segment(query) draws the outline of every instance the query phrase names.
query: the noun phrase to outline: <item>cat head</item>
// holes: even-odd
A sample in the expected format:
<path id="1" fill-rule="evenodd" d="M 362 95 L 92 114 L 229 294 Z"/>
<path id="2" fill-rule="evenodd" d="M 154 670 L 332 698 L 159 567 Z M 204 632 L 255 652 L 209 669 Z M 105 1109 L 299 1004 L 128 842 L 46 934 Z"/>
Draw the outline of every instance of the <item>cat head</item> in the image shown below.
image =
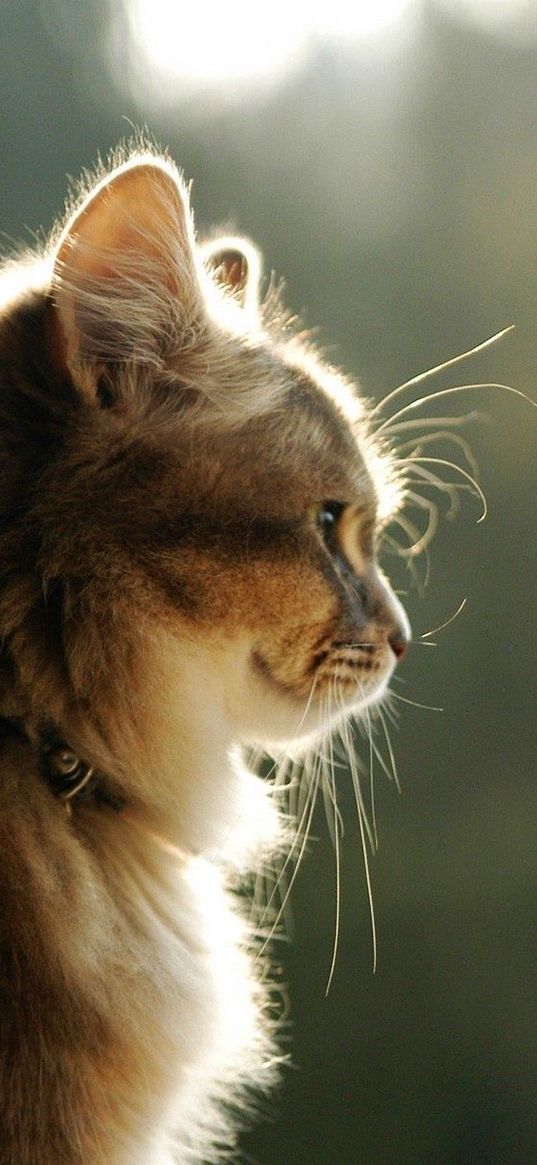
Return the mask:
<path id="1" fill-rule="evenodd" d="M 3 529 L 0 628 L 6 646 L 4 688 L 35 713 L 77 726 L 89 720 L 111 740 L 114 722 L 132 722 L 133 739 L 169 686 L 168 659 L 176 695 L 186 718 L 205 703 L 235 741 L 278 741 L 314 732 L 324 717 L 380 699 L 410 635 L 406 617 L 377 562 L 378 534 L 398 499 L 397 477 L 388 451 L 377 448 L 370 435 L 366 409 L 352 385 L 322 361 L 273 306 L 259 301 L 260 263 L 256 249 L 244 240 L 226 237 L 199 246 L 195 238 L 186 189 L 172 164 L 152 156 L 138 156 L 119 166 L 85 194 L 56 238 L 43 287 L 16 297 L 0 314 L 0 355 L 4 364 L 0 424 L 5 470 L 0 499 Z"/>

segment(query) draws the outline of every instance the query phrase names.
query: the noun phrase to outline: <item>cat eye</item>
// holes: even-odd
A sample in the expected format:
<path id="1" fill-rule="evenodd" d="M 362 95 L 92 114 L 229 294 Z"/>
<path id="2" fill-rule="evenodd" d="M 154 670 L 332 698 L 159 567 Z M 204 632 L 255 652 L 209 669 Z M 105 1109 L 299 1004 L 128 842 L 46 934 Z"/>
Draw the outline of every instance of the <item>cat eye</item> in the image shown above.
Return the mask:
<path id="1" fill-rule="evenodd" d="M 333 549 L 338 520 L 344 508 L 344 504 L 331 500 L 322 503 L 316 514 L 316 521 L 317 527 L 325 545 L 329 551 Z"/>

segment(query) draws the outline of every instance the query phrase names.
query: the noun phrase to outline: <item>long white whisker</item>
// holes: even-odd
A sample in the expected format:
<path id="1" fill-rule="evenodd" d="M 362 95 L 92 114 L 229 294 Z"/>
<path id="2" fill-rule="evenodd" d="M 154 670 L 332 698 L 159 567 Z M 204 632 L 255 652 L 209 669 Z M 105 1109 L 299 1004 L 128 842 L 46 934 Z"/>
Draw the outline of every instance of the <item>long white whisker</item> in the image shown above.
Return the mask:
<path id="1" fill-rule="evenodd" d="M 411 463 L 411 472 L 406 474 L 406 484 L 426 483 L 440 492 L 446 494 L 449 499 L 449 507 L 446 513 L 446 518 L 450 519 L 454 517 L 460 507 L 459 493 L 465 491 L 476 493 L 468 482 L 445 481 L 421 464 Z"/>
<path id="2" fill-rule="evenodd" d="M 356 805 L 358 813 L 362 815 L 371 849 L 374 853 L 375 847 L 375 835 L 369 822 L 365 805 L 360 781 L 360 777 L 356 755 L 350 736 L 350 730 L 348 721 L 343 720 L 340 725 L 340 731 L 346 747 Z"/>
<path id="3" fill-rule="evenodd" d="M 359 807 L 358 817 L 361 839 L 364 868 L 369 906 L 372 942 L 373 960 L 373 973 L 376 973 L 377 963 L 377 938 L 375 914 L 372 886 L 364 827 L 364 822 L 363 813 Z"/>
<path id="4" fill-rule="evenodd" d="M 419 638 L 422 640 L 426 639 L 432 635 L 436 634 L 452 623 L 459 615 L 466 605 L 467 601 L 466 596 L 461 602 L 455 612 L 445 621 L 428 632 L 422 634 Z"/>
<path id="5" fill-rule="evenodd" d="M 406 514 L 402 513 L 398 513 L 393 517 L 393 522 L 400 527 L 407 536 L 408 536 L 410 545 L 409 547 L 400 547 L 400 552 L 402 553 L 406 550 L 411 550 L 412 548 L 420 538 L 420 532 Z"/>
<path id="6" fill-rule="evenodd" d="M 420 464 L 418 459 L 414 458 L 403 463 L 405 467 L 405 482 L 417 484 L 425 481 L 437 490 L 450 493 L 463 492 L 475 492 L 467 482 L 447 481 L 441 478 Z"/>
<path id="7" fill-rule="evenodd" d="M 426 588 L 429 578 L 430 564 L 426 552 L 426 567 L 423 582 L 420 580 L 416 566 L 415 559 L 416 556 L 412 553 L 414 546 L 419 543 L 421 536 L 420 532 L 406 514 L 402 513 L 396 513 L 393 518 L 393 523 L 399 526 L 407 536 L 409 541 L 409 546 L 402 546 L 395 541 L 396 550 L 400 557 L 404 557 L 414 580 L 421 592 Z M 384 534 L 384 538 L 388 544 L 393 544 L 395 540 L 389 535 Z"/>
<path id="8" fill-rule="evenodd" d="M 387 725 L 386 718 L 380 705 L 377 706 L 377 711 L 383 730 L 388 750 L 394 781 L 398 792 L 401 793 L 401 787 L 393 749 Z"/>
<path id="9" fill-rule="evenodd" d="M 483 508 L 482 513 L 477 520 L 478 524 L 482 522 L 486 517 L 488 510 L 485 494 L 474 477 L 466 470 L 461 466 L 456 463 L 443 458 L 427 457 L 415 457 L 411 459 L 413 465 L 422 464 L 432 464 L 443 465 L 454 470 L 460 474 L 469 482 L 480 498 Z"/>
<path id="10" fill-rule="evenodd" d="M 433 443 L 444 442 L 448 441 L 461 449 L 472 472 L 477 476 L 479 472 L 479 468 L 468 442 L 458 434 L 443 430 L 437 430 L 432 433 L 422 435 L 417 439 L 418 443 L 416 447 L 416 439 L 404 442 L 397 447 L 397 455 L 400 462 L 407 464 L 415 460 L 415 455 L 419 454 L 423 448 Z M 401 454 L 408 448 L 415 450 L 405 458 L 401 458 Z"/>
<path id="11" fill-rule="evenodd" d="M 370 713 L 366 703 L 364 706 L 364 714 L 367 727 L 367 733 L 369 741 L 369 758 L 370 782 L 371 823 L 375 846 L 375 852 L 378 848 L 378 835 L 376 815 L 376 808 L 374 784 L 374 760 L 375 748 L 373 740 L 373 731 Z"/>
<path id="12" fill-rule="evenodd" d="M 336 881 L 335 890 L 336 894 L 334 935 L 333 940 L 331 961 L 325 993 L 326 997 L 330 990 L 335 968 L 339 943 L 341 912 L 341 881 L 339 835 L 337 797 L 333 759 L 333 753 L 332 736 L 330 736 L 330 743 L 331 763 L 328 775 L 331 791 L 331 796 L 334 813 L 333 826 L 333 838 L 335 858 L 335 875 Z M 337 672 L 333 680 L 334 694 L 336 694 Z"/>
<path id="13" fill-rule="evenodd" d="M 306 804 L 307 816 L 295 865 L 275 919 L 259 951 L 259 955 L 261 956 L 274 935 L 278 927 L 284 912 L 297 876 L 308 839 L 318 792 L 318 779 L 316 774 L 311 783 L 308 793 L 308 800 Z M 291 858 L 289 854 L 282 870 L 285 872 Z M 297 830 L 295 841 L 300 835 Z M 267 909 L 271 906 L 269 901 Z M 293 841 L 293 851 L 295 846 Z"/>
<path id="14" fill-rule="evenodd" d="M 274 763 L 269 773 L 275 772 L 273 786 L 274 792 L 279 795 L 286 789 L 290 816 L 297 822 L 294 836 L 285 858 L 277 875 L 270 893 L 267 885 L 266 899 L 262 910 L 259 904 L 261 893 L 261 880 L 266 886 L 266 876 L 261 874 L 254 887 L 254 911 L 257 911 L 258 927 L 262 930 L 270 914 L 272 904 L 286 882 L 287 868 L 293 860 L 296 849 L 299 844 L 300 833 L 308 812 L 307 801 L 300 816 L 295 811 L 294 801 L 302 788 L 306 787 L 309 796 L 309 776 L 308 767 L 309 757 L 303 765 L 290 758 L 289 747 Z M 312 683 L 308 698 L 297 727 L 295 735 L 298 735 L 310 708 L 317 681 L 316 676 Z M 283 912 L 283 905 L 278 913 L 272 933 L 276 928 Z M 312 773 L 313 783 L 315 780 L 315 761 L 314 759 Z M 300 768 L 302 780 L 296 780 L 296 774 Z M 288 894 L 284 887 L 283 899 L 287 902 Z"/>
<path id="15" fill-rule="evenodd" d="M 460 385 L 438 390 L 417 399 L 404 406 L 391 417 L 380 424 L 376 430 L 377 435 L 385 430 L 402 416 L 432 401 L 451 395 L 476 389 L 499 389 L 520 397 L 528 403 L 537 408 L 537 403 L 523 392 L 508 385 L 494 382 L 483 382 Z"/>
<path id="16" fill-rule="evenodd" d="M 334 830 L 337 830 L 342 837 L 343 833 L 343 822 L 340 810 L 337 804 L 335 780 L 335 768 L 344 766 L 336 766 L 331 756 L 325 768 L 325 774 L 327 779 L 322 781 L 322 789 L 326 818 L 331 841 L 334 847 L 337 845 Z"/>
<path id="17" fill-rule="evenodd" d="M 369 824 L 360 785 L 355 753 L 351 743 L 348 722 L 344 717 L 339 725 L 340 738 L 346 752 L 355 794 L 370 915 L 374 973 L 377 966 L 377 937 L 374 904 L 368 854 L 367 839 L 373 851 L 377 845 L 377 837 L 375 817 L 373 780 L 373 750 L 378 756 L 385 771 L 390 775 L 383 760 L 374 743 L 373 732 L 369 710 L 364 701 L 364 710 L 368 727 L 370 746 L 371 795 L 374 829 Z M 336 962 L 339 939 L 340 921 L 340 869 L 339 836 L 336 822 L 335 830 L 336 840 L 336 922 L 332 957 L 326 993 L 328 993 L 333 977 Z M 337 684 L 333 684 L 333 693 L 342 712 L 345 713 L 345 704 Z M 331 747 L 331 774 L 330 779 L 333 785 L 333 801 L 337 800 L 334 782 L 334 767 Z M 364 696 L 363 688 L 359 685 Z"/>
<path id="18" fill-rule="evenodd" d="M 274 759 L 270 769 L 263 776 L 268 782 L 274 773 L 273 787 L 276 792 L 280 793 L 287 785 L 287 776 L 289 769 L 293 770 L 294 763 L 290 756 L 290 751 L 294 740 L 298 737 L 310 709 L 317 681 L 316 675 L 312 682 L 308 698 L 300 719 L 286 749 Z M 258 769 L 261 758 L 264 754 L 264 750 L 260 750 L 252 756 L 251 764 L 254 770 Z"/>
<path id="19" fill-rule="evenodd" d="M 400 549 L 403 555 L 415 556 L 422 552 L 434 536 L 438 527 L 438 507 L 431 501 L 412 491 L 407 489 L 406 494 L 407 499 L 415 505 L 427 511 L 428 515 L 428 522 L 426 530 L 411 547 Z"/>
<path id="20" fill-rule="evenodd" d="M 336 877 L 335 890 L 336 899 L 335 908 L 335 922 L 331 961 L 325 993 L 328 997 L 335 969 L 339 944 L 341 913 L 341 864 L 338 825 L 337 824 L 336 812 L 334 810 L 334 839 L 335 861 L 335 879 Z"/>
<path id="21" fill-rule="evenodd" d="M 388 424 L 386 431 L 391 436 L 403 432 L 418 429 L 432 428 L 439 425 L 446 427 L 462 427 L 475 420 L 488 420 L 487 414 L 484 414 L 477 410 L 472 410 L 466 414 L 451 416 L 444 416 L 425 418 L 417 418 L 400 422 L 396 422 L 394 425 Z"/>
<path id="22" fill-rule="evenodd" d="M 402 546 L 401 542 L 397 542 L 397 538 L 394 538 L 394 534 L 388 534 L 387 530 L 382 530 L 382 541 L 383 545 L 387 545 L 392 552 L 399 558 L 403 555 L 404 551 L 408 550 L 408 546 Z M 410 568 L 416 579 L 416 563 L 407 563 Z M 397 515 L 392 520 L 398 524 L 397 519 Z"/>
<path id="23" fill-rule="evenodd" d="M 436 712 L 443 712 L 444 708 L 437 706 L 433 706 L 406 698 L 395 692 L 391 689 L 390 694 L 391 698 L 413 706 L 419 708 Z"/>
<path id="24" fill-rule="evenodd" d="M 287 748 L 281 756 L 275 760 L 270 770 L 265 776 L 268 780 L 276 769 L 276 779 L 278 778 L 279 772 L 282 765 L 282 761 L 288 759 L 291 747 L 293 742 L 300 734 L 303 725 L 308 715 L 313 698 L 316 685 L 318 679 L 316 674 L 313 679 L 306 704 L 294 732 L 291 737 L 290 742 Z"/>
<path id="25" fill-rule="evenodd" d="M 374 414 L 380 413 L 397 397 L 407 389 L 460 362 L 484 350 L 513 330 L 514 325 L 510 325 L 474 347 L 411 378 L 393 390 L 377 404 L 373 410 Z"/>
<path id="26" fill-rule="evenodd" d="M 371 745 L 375 755 L 384 773 L 391 783 L 394 779 L 393 764 L 391 770 L 383 755 L 380 747 L 375 740 L 374 730 L 372 725 Z M 377 706 L 375 710 L 376 715 L 379 715 L 380 710 Z M 390 754 L 391 756 L 391 750 L 389 750 Z"/>
<path id="27" fill-rule="evenodd" d="M 360 832 L 362 853 L 370 916 L 373 959 L 373 973 L 375 973 L 377 965 L 377 938 L 375 914 L 367 844 L 368 839 L 373 853 L 375 848 L 375 838 L 368 820 L 361 789 L 357 764 L 356 756 L 350 740 L 349 722 L 343 718 L 340 727 L 341 735 L 347 749 L 348 758 Z M 359 683 L 358 686 L 363 694 L 363 688 Z"/>
<path id="28" fill-rule="evenodd" d="M 323 733 L 323 741 L 326 734 L 326 741 L 328 748 L 328 757 L 326 757 L 323 750 L 323 763 L 321 769 L 322 778 L 321 785 L 325 810 L 325 815 L 332 843 L 335 848 L 336 842 L 334 831 L 334 824 L 342 830 L 343 824 L 337 803 L 335 792 L 334 774 L 336 766 L 334 754 L 333 732 L 330 727 L 332 696 L 332 690 L 335 680 L 331 677 L 328 695 L 327 723 Z"/>

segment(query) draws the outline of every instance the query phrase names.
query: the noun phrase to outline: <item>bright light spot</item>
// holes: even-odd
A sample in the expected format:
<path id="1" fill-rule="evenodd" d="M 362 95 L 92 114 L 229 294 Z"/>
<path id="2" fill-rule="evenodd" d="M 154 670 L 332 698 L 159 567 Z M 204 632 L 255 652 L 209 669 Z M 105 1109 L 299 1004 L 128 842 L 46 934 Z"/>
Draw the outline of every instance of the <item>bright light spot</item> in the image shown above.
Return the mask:
<path id="1" fill-rule="evenodd" d="M 403 21 L 417 0 L 273 0 L 269 3 L 257 4 L 251 0 L 230 0 L 226 3 L 209 0 L 191 0 L 187 6 L 178 0 L 126 0 L 128 21 L 135 48 L 146 69 L 158 72 L 164 81 L 209 86 L 226 84 L 232 86 L 252 80 L 275 79 L 305 59 L 315 43 L 328 38 L 341 40 L 380 35 Z"/>
<path id="2" fill-rule="evenodd" d="M 394 25 L 400 23 L 414 6 L 414 0 L 360 0 L 333 0 L 314 4 L 312 8 L 304 7 L 305 11 L 312 11 L 316 34 L 340 37 L 364 37 L 379 35 Z"/>
<path id="3" fill-rule="evenodd" d="M 178 0 L 132 0 L 130 11 L 131 26 L 138 45 L 150 64 L 166 74 L 188 81 L 216 82 L 231 79 L 240 81 L 286 69 L 303 47 L 303 31 L 300 19 L 290 11 L 284 11 L 284 3 L 258 5 L 249 0 L 235 0 L 230 4 L 211 0 L 192 0 L 185 6 Z"/>
<path id="4" fill-rule="evenodd" d="M 217 90 L 220 95 L 252 83 L 272 83 L 304 62 L 317 44 L 329 41 L 350 42 L 360 40 L 377 41 L 382 49 L 401 41 L 401 35 L 415 30 L 415 21 L 422 11 L 419 0 L 272 0 L 259 4 L 252 0 L 171 0 L 123 0 L 139 87 L 165 103 L 182 86 Z M 537 14 L 535 0 L 435 0 L 453 18 L 479 26 L 491 33 L 514 39 L 537 38 Z"/>

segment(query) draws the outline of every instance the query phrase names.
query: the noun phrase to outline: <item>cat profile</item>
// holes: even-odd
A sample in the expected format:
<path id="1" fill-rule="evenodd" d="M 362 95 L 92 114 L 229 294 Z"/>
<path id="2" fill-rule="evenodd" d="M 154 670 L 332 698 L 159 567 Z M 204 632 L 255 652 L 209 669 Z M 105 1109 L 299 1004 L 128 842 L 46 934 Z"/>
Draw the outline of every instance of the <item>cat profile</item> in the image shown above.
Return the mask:
<path id="1" fill-rule="evenodd" d="M 325 725 L 328 705 L 340 719 L 381 698 L 409 637 L 408 620 L 376 560 L 379 531 L 399 498 L 396 463 L 371 437 L 366 409 L 355 389 L 295 333 L 273 301 L 260 300 L 260 260 L 252 243 L 231 237 L 197 241 L 184 182 L 169 159 L 137 152 L 87 184 L 43 255 L 7 264 L 0 277 L 0 1029 L 0 1160 L 9 1165 L 165 1165 L 209 1162 L 234 1146 L 235 1112 L 250 1108 L 249 1090 L 271 1088 L 279 1062 L 266 971 L 233 890 L 242 873 L 285 842 L 271 789 L 243 763 L 243 747 L 277 748 L 298 738 L 305 749 Z"/>

